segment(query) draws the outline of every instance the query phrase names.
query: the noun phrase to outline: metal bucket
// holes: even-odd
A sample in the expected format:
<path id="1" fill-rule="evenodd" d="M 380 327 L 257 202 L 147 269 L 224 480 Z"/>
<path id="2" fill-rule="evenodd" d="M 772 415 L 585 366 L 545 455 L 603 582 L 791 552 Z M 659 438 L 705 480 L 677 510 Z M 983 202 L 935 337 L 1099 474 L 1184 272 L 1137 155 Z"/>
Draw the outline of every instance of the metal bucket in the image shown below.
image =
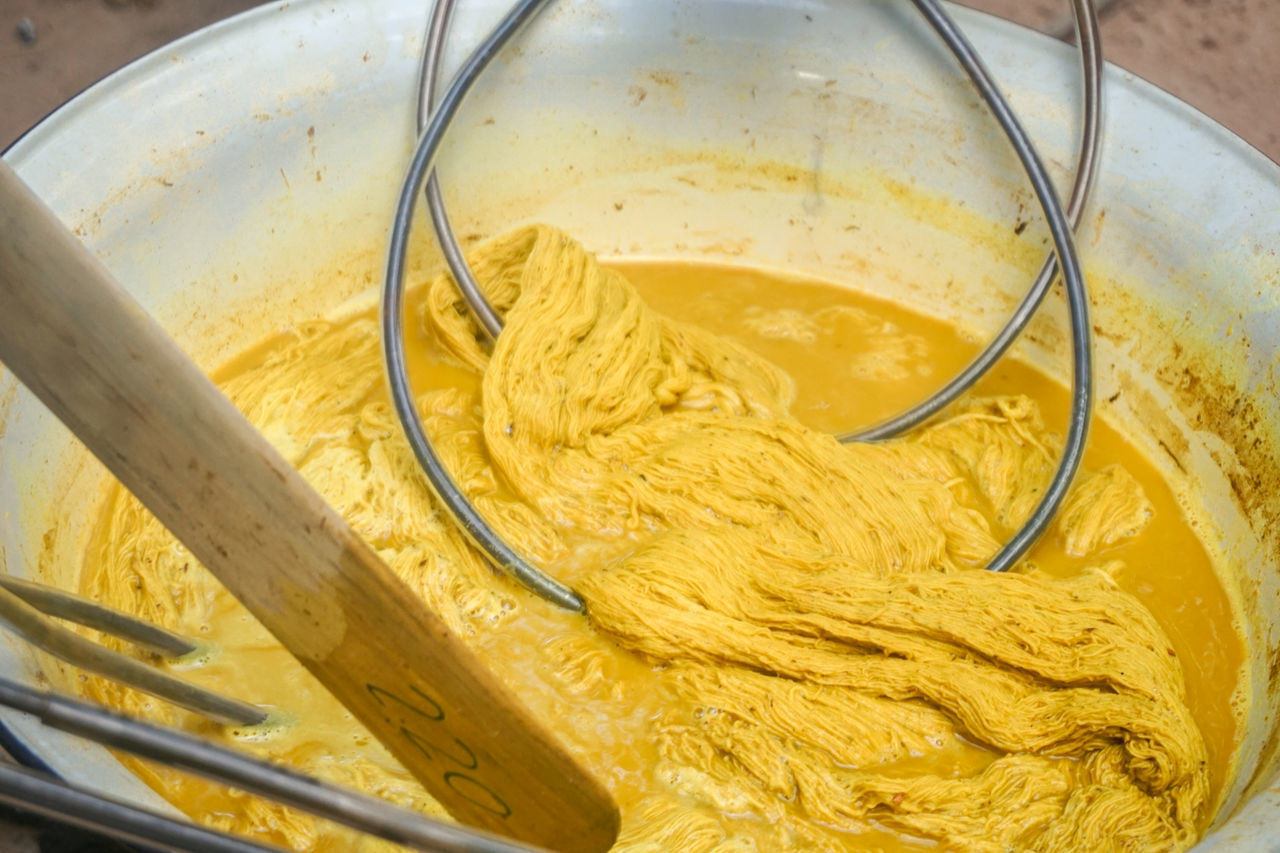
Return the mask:
<path id="1" fill-rule="evenodd" d="M 722 260 L 785 267 L 847 282 L 986 334 L 994 329 L 1031 280 L 1045 237 L 1039 222 L 1013 229 L 1034 203 L 1003 137 L 909 4 L 891 0 L 601 0 L 554 4 L 497 64 L 465 107 L 438 167 L 459 234 L 491 234 L 530 219 L 563 226 L 599 253 Z M 197 360 L 209 368 L 273 331 L 372 296 L 393 201 L 413 138 L 413 87 L 427 8 L 417 0 L 297 0 L 252 10 L 152 53 L 86 91 L 17 142 L 4 156 Z M 1081 251 L 1092 277 L 1101 414 L 1126 432 L 1171 481 L 1222 566 L 1224 583 L 1239 606 L 1248 652 L 1245 734 L 1216 825 L 1199 849 L 1260 849 L 1280 838 L 1280 663 L 1280 475 L 1274 356 L 1280 337 L 1280 167 L 1192 109 L 1117 69 L 1109 68 L 1103 174 L 1080 235 Z M 7 374 L 0 374 L 0 559 L 6 572 L 73 587 L 106 476 L 55 420 Z M 1074 56 L 1065 45 L 976 12 L 955 10 L 1051 164 L 1071 163 L 1078 102 Z M 160 808 L 160 799 L 103 751 L 2 713 L 14 750 L 76 782 Z M 1065 312 L 1049 304 L 1021 346 L 1021 356 L 1060 376 L 1065 366 Z M 0 674 L 67 685 L 74 675 L 0 632 Z M 458 11 L 450 69 L 506 7 L 491 0 L 471 0 Z"/>

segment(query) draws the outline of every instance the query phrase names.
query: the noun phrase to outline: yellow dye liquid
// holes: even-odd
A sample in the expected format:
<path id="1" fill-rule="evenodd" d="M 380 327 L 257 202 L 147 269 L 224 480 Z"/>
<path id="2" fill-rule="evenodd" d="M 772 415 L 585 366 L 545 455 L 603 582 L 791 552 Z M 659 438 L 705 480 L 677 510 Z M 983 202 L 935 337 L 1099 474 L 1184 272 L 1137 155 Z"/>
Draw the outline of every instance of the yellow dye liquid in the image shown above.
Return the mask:
<path id="1" fill-rule="evenodd" d="M 613 262 L 657 311 L 734 338 L 786 370 L 798 385 L 793 414 L 813 428 L 837 433 L 877 422 L 917 401 L 961 367 L 977 351 L 975 344 L 944 323 L 824 282 L 748 268 L 678 262 Z M 1149 607 L 1167 635 L 1185 674 L 1188 704 L 1207 742 L 1214 801 L 1227 781 L 1239 731 L 1232 703 L 1241 675 L 1243 650 L 1227 595 L 1167 484 L 1122 435 L 1095 420 L 1085 465 L 1094 470 L 1119 462 L 1138 480 L 1155 510 L 1147 530 L 1085 560 L 1069 556 L 1056 536 L 1049 535 L 1028 555 L 1042 570 L 1064 576 L 1111 558 L 1125 563 L 1116 580 Z M 523 700 L 555 730 L 611 788 L 627 820 L 654 784 L 651 768 L 660 760 L 648 724 L 674 700 L 658 684 L 651 666 L 594 632 L 586 622 L 525 595 L 519 617 L 472 639 L 487 661 Z M 214 658 L 182 674 L 196 682 L 283 711 L 288 723 L 273 731 L 234 733 L 248 749 L 408 803 L 418 802 L 419 790 L 386 753 L 227 593 L 216 590 L 184 610 L 173 627 L 198 635 L 219 650 Z M 192 777 L 131 760 L 131 765 L 166 798 L 197 819 L 277 843 L 318 850 L 352 850 L 351 836 Z M 1046 424 L 1066 423 L 1067 391 L 1027 365 L 1006 358 L 976 389 L 977 395 L 1027 394 L 1041 406 Z M 922 773 L 967 777 L 987 766 L 997 755 L 958 736 L 880 769 L 887 775 Z M 408 336 L 410 372 L 416 389 L 478 387 L 475 375 L 449 363 L 414 322 Z M 872 321 L 812 337 L 777 335 L 759 319 L 785 309 L 807 316 L 833 305 L 851 306 Z M 130 691 L 89 678 L 84 689 L 93 697 L 211 735 L 220 733 L 217 726 Z M 89 594 L 127 606 L 131 594 L 157 582 L 147 565 L 131 566 L 134 589 L 124 593 L 121 579 L 96 575 L 96 556 L 121 532 L 104 523 L 85 567 L 83 585 Z M 602 651 L 607 682 L 618 690 L 582 689 L 553 660 L 556 645 L 577 643 Z M 877 830 L 855 834 L 818 830 L 826 842 L 848 850 L 919 850 L 920 841 Z M 757 817 L 721 816 L 734 833 L 754 838 L 760 850 L 778 849 L 792 837 Z M 216 378 L 224 382 L 261 364 L 279 344 L 269 340 L 226 366 Z M 918 341 L 886 371 L 875 336 L 886 330 Z M 551 571 L 571 583 L 580 566 L 600 557 L 589 540 Z M 380 380 L 367 391 L 368 401 L 386 398 Z M 108 518 L 126 496 L 117 492 L 104 511 Z"/>
<path id="2" fill-rule="evenodd" d="M 808 426 L 837 434 L 872 425 L 914 405 L 965 366 L 977 353 L 980 347 L 952 326 L 898 305 L 824 283 L 745 268 L 661 263 L 630 263 L 618 265 L 656 310 L 738 338 L 788 371 L 799 387 L 793 413 Z M 1225 782 L 1238 740 L 1237 714 L 1232 705 L 1245 657 L 1232 607 L 1205 549 L 1184 516 L 1171 489 L 1149 461 L 1118 431 L 1096 417 L 1091 424 L 1084 466 L 1093 470 L 1120 463 L 1138 480 L 1155 509 L 1149 526 L 1140 536 L 1117 544 L 1089 560 L 1118 559 L 1126 566 L 1116 579 L 1151 610 L 1171 641 L 1184 670 L 1190 706 L 1207 743 L 1215 799 Z M 892 381 L 871 381 L 857 371 L 839 368 L 867 347 L 856 338 L 818 340 L 809 345 L 742 333 L 742 319 L 747 306 L 785 307 L 808 313 L 839 304 L 855 306 L 927 341 L 928 351 L 908 378 Z M 1066 424 L 1070 406 L 1067 389 L 1025 363 L 1006 357 L 969 392 L 981 396 L 1024 394 L 1038 402 L 1047 425 Z M 1061 577 L 1079 570 L 1082 561 L 1066 554 L 1058 537 L 1049 534 L 1027 556 L 1041 568 Z"/>

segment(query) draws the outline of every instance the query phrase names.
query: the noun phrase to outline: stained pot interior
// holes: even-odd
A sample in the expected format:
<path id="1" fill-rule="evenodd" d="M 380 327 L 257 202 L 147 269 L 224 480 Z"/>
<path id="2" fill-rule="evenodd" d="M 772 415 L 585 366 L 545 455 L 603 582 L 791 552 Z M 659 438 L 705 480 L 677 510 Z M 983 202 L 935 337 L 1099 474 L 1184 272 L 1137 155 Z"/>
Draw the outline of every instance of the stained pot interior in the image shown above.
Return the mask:
<path id="1" fill-rule="evenodd" d="M 1048 243 L 1036 206 L 1007 145 L 938 43 L 904 2 L 614 0 L 555 4 L 493 68 L 461 115 L 438 167 L 458 232 L 470 240 L 531 219 L 560 224 L 601 254 L 724 260 L 803 270 L 911 304 L 982 333 L 992 331 L 1027 286 Z M 255 9 L 162 49 L 92 87 L 15 144 L 4 156 L 201 364 L 212 368 L 237 350 L 293 323 L 367 300 L 380 278 L 385 231 L 413 135 L 411 105 L 425 6 L 410 0 L 306 0 Z M 1273 358 L 1280 332 L 1280 169 L 1228 132 L 1147 84 L 1109 67 L 1104 171 L 1078 241 L 1092 280 L 1101 415 L 1122 427 L 1169 478 L 1221 564 L 1241 610 L 1249 652 L 1248 694 L 1240 698 L 1248 729 L 1219 825 L 1203 846 L 1230 847 L 1272 837 L 1280 823 L 1276 746 L 1280 667 L 1270 660 L 1280 618 Z M 105 476 L 48 413 L 6 374 L 0 374 L 0 557 L 8 571 L 72 587 Z M 1080 110 L 1071 48 L 977 12 L 955 10 L 1065 186 Z M 103 751 L 52 733 L 17 715 L 0 715 L 21 742 L 66 778 L 156 805 L 158 799 Z M 1021 348 L 1023 356 L 1062 377 L 1067 362 L 1061 296 L 1052 298 Z M 0 673 L 66 685 L 73 674 L 0 634 Z M 472 0 L 458 14 L 452 66 L 506 4 Z"/>

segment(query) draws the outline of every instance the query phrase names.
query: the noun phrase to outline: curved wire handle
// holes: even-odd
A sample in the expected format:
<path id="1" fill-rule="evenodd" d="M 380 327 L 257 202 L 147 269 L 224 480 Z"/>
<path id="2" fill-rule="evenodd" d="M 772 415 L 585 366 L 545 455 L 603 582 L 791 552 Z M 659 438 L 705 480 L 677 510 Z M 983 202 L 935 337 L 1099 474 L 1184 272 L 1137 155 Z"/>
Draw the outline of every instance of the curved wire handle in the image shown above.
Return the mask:
<path id="1" fill-rule="evenodd" d="M 1033 284 L 1002 328 L 972 361 L 943 386 L 912 408 L 872 426 L 837 436 L 841 442 L 885 440 L 908 431 L 930 419 L 975 384 L 1001 358 L 1032 318 L 1050 289 L 1058 270 L 1057 255 L 1050 252 Z M 1078 228 L 1096 176 L 1101 143 L 1101 94 L 1102 60 L 1098 20 L 1093 0 L 1071 0 L 1079 42 L 1083 88 L 1082 121 L 1075 175 L 1067 208 L 1067 216 L 1073 231 Z"/>
<path id="2" fill-rule="evenodd" d="M 434 168 L 429 175 L 426 190 L 426 197 L 429 214 L 440 248 L 453 277 L 481 331 L 492 343 L 502 330 L 503 320 L 497 311 L 488 301 L 476 280 L 447 217 Z M 423 133 L 433 110 L 443 48 L 454 6 L 454 0 L 436 0 L 432 7 L 420 69 L 416 123 L 419 136 Z"/>
<path id="3" fill-rule="evenodd" d="M 979 381 L 1000 359 L 1032 319 L 1050 289 L 1058 270 L 1056 254 L 1050 251 L 1031 287 L 997 334 L 972 361 L 943 386 L 911 408 L 877 424 L 837 436 L 841 442 L 882 441 L 911 430 L 933 417 Z M 1080 48 L 1082 91 L 1082 119 L 1075 174 L 1066 211 L 1073 231 L 1078 228 L 1096 176 L 1101 142 L 1101 94 L 1102 60 L 1098 19 L 1093 0 L 1070 0 Z M 434 170 L 428 179 L 426 194 L 428 210 L 444 259 L 481 332 L 492 342 L 501 331 L 504 321 L 480 289 L 450 224 Z M 455 0 L 438 0 L 432 7 L 422 60 L 418 89 L 417 128 L 421 134 L 433 109 L 444 45 Z"/>
<path id="4" fill-rule="evenodd" d="M 393 404 L 410 444 L 431 485 L 467 537 L 499 568 L 506 571 L 535 593 L 567 609 L 582 611 L 586 605 L 576 592 L 542 572 L 509 546 L 472 506 L 444 466 L 426 434 L 409 383 L 402 336 L 405 262 L 416 199 L 429 175 L 434 190 L 427 193 L 432 220 L 443 247 L 457 282 L 470 281 L 474 294 L 484 301 L 450 229 L 431 168 L 445 133 L 468 92 L 497 53 L 542 9 L 548 0 L 519 0 L 468 58 L 433 112 L 431 91 L 453 0 L 436 0 L 422 70 L 419 119 L 428 116 L 406 174 L 392 224 L 382 298 L 382 338 Z M 1047 528 L 1062 501 L 1082 459 L 1092 405 L 1092 360 L 1086 289 L 1069 222 L 1047 172 L 1032 144 L 972 47 L 936 0 L 911 0 L 967 72 L 1005 132 L 1027 174 L 1047 220 L 1066 288 L 1072 332 L 1072 401 L 1067 435 L 1061 460 L 1043 497 L 1025 524 L 997 553 L 986 569 L 1003 572 L 1015 564 Z M 1073 0 L 1074 10 L 1093 22 L 1080 30 L 1096 36 L 1096 22 L 1090 0 Z M 1045 294 L 1034 287 L 1023 303 L 1031 305 L 1021 320 L 1024 324 Z M 496 330 L 482 320 L 480 325 L 493 337 L 500 331 L 501 323 L 489 307 Z M 1091 152 L 1088 165 L 1096 159 L 1096 116 L 1092 146 L 1082 143 L 1082 150 Z M 1087 194 L 1092 168 L 1083 180 L 1081 195 Z M 1041 270 L 1046 292 L 1053 273 Z M 1019 325 L 1002 345 L 1006 348 L 1021 329 Z M 1085 70 L 1097 63 L 1096 49 Z"/>
<path id="5" fill-rule="evenodd" d="M 1093 389 L 1091 332 L 1087 291 L 1071 228 L 1051 180 L 1035 148 L 972 46 L 937 0 L 911 0 L 944 41 L 978 88 L 983 98 L 1005 131 L 1026 172 L 1046 218 L 1065 285 L 1071 329 L 1072 362 L 1071 405 L 1066 440 L 1059 464 L 1042 498 L 1021 528 L 999 551 L 986 568 L 990 571 L 1002 572 L 1012 567 L 1048 527 L 1061 503 L 1082 460 L 1092 408 Z"/>
<path id="6" fill-rule="evenodd" d="M 405 261 L 416 200 L 445 134 L 463 99 L 497 53 L 544 7 L 549 0 L 519 0 L 465 62 L 428 121 L 415 150 L 397 205 L 391 230 L 381 306 L 382 341 L 393 405 L 412 449 L 437 496 L 453 516 L 465 536 L 497 567 L 510 574 L 534 593 L 568 610 L 585 611 L 585 601 L 572 589 L 543 573 L 505 542 L 471 504 L 446 469 L 427 436 L 410 388 L 403 343 L 404 285 Z"/>

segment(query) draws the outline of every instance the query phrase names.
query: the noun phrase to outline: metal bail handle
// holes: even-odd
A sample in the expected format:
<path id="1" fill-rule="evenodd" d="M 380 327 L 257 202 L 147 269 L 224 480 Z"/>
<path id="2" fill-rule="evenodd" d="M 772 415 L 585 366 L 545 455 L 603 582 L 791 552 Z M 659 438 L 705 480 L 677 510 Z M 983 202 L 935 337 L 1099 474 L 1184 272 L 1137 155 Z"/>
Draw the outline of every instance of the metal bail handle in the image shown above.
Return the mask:
<path id="1" fill-rule="evenodd" d="M 996 362 L 1033 316 L 1060 269 L 1067 295 L 1072 347 L 1071 406 L 1063 452 L 1049 485 L 1030 517 L 985 568 L 1003 572 L 1014 566 L 1050 525 L 1082 461 L 1092 409 L 1092 346 L 1085 281 L 1073 238 L 1073 222 L 1079 221 L 1096 169 L 1099 140 L 1101 62 L 1096 14 L 1091 0 L 1072 0 L 1081 42 L 1082 70 L 1085 86 L 1085 116 L 1070 215 L 1064 210 L 1038 152 L 969 42 L 937 0 L 911 0 L 960 63 L 1001 126 L 1026 173 L 1048 223 L 1055 250 L 1008 323 L 978 358 L 940 391 L 911 410 L 871 430 L 841 437 L 842 441 L 883 439 L 919 424 L 953 401 Z M 579 594 L 542 571 L 504 541 L 469 501 L 436 454 L 416 407 L 408 377 L 403 337 L 405 263 L 416 201 L 425 184 L 433 228 L 455 281 L 484 333 L 495 339 L 501 331 L 501 320 L 482 294 L 449 224 L 432 167 L 438 150 L 462 102 L 493 58 L 547 4 L 548 0 L 520 0 L 469 57 L 433 110 L 433 89 L 454 0 L 437 0 L 430 20 L 420 78 L 418 116 L 421 133 L 403 183 L 393 219 L 381 302 L 383 347 L 393 405 L 415 455 L 436 494 L 470 541 L 495 565 L 541 597 L 569 610 L 584 611 L 585 604 Z"/>

